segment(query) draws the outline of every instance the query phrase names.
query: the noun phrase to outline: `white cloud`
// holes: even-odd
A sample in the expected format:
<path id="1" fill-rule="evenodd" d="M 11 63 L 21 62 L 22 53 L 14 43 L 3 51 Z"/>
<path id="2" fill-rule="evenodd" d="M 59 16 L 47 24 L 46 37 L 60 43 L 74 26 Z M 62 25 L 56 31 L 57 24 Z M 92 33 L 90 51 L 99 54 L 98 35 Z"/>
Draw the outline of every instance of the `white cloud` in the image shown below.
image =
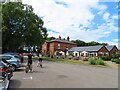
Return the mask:
<path id="1" fill-rule="evenodd" d="M 112 33 L 108 31 L 103 33 L 107 34 Z"/>
<path id="2" fill-rule="evenodd" d="M 97 42 L 104 43 L 108 43 L 110 45 L 117 45 L 115 46 L 119 47 L 117 42 L 105 41 L 99 41 Z"/>
<path id="3" fill-rule="evenodd" d="M 106 11 L 107 7 L 108 6 L 103 5 L 99 5 L 98 8 L 99 8 L 99 12 L 97 14 L 101 15 Z"/>
<path id="4" fill-rule="evenodd" d="M 80 1 L 82 0 L 75 0 L 77 1 L 71 0 L 48 0 L 47 2 L 44 0 L 33 0 L 29 1 L 27 0 L 23 0 L 23 3 L 27 3 L 33 6 L 34 10 L 34 12 L 40 16 L 46 16 L 43 19 L 45 23 L 46 28 L 47 27 L 53 29 L 54 27 L 54 29 L 58 28 L 57 29 L 62 26 L 63 28 L 74 23 L 75 26 L 77 27 L 80 25 L 78 24 L 89 25 L 91 20 L 93 20 L 95 15 L 91 13 L 89 9 L 95 7 L 93 8 L 97 8 L 98 7 L 98 3 L 96 2 L 99 0 L 93 0 L 88 2 L 88 0 Z M 59 5 L 54 2 L 57 1 L 61 2 L 61 1 L 68 4 L 69 7 L 67 8 L 62 5 Z M 50 21 L 51 21 L 50 23 L 46 23 L 46 22 Z"/>
<path id="5" fill-rule="evenodd" d="M 44 27 L 48 28 L 49 29 L 54 30 L 60 33 L 51 32 L 53 31 L 48 31 L 49 36 L 51 36 L 58 37 L 60 34 L 63 38 L 67 38 L 65 37 L 69 36 L 73 39 L 79 39 L 87 41 L 96 41 L 103 37 L 106 37 L 110 35 L 108 34 L 112 32 L 110 31 L 116 30 L 118 28 L 112 25 L 114 25 L 114 21 L 110 19 L 109 20 L 110 16 L 111 15 L 107 12 L 106 14 L 105 12 L 107 8 L 107 6 L 106 5 L 102 5 L 98 3 L 98 0 L 75 0 L 46 0 L 23 0 L 23 3 L 29 4 L 30 6 L 31 4 L 34 9 L 34 12 L 39 16 L 44 16 L 43 19 L 44 23 Z M 109 22 L 106 21 L 106 23 L 102 24 L 99 26 L 98 25 L 98 29 L 94 30 L 87 29 L 87 32 L 85 28 L 85 27 L 89 27 L 93 25 L 94 24 L 98 24 L 92 21 L 95 17 L 95 13 L 94 15 L 91 11 L 91 8 L 97 10 L 98 12 L 97 14 L 101 15 L 103 14 L 104 19 L 108 19 Z M 62 5 L 63 2 L 64 3 L 68 6 L 66 8 L 64 5 L 64 4 Z M 61 2 L 61 4 L 56 4 L 56 1 L 59 2 Z M 80 27 L 78 26 L 83 25 Z M 112 17 L 115 18 L 115 16 Z"/>
<path id="6" fill-rule="evenodd" d="M 103 19 L 107 20 L 109 18 L 110 14 L 108 12 L 104 14 L 103 15 Z"/>
<path id="7" fill-rule="evenodd" d="M 118 41 L 116 42 L 120 41 L 120 39 L 113 39 L 113 41 Z"/>
<path id="8" fill-rule="evenodd" d="M 112 18 L 114 19 L 118 19 L 118 15 L 113 15 Z"/>

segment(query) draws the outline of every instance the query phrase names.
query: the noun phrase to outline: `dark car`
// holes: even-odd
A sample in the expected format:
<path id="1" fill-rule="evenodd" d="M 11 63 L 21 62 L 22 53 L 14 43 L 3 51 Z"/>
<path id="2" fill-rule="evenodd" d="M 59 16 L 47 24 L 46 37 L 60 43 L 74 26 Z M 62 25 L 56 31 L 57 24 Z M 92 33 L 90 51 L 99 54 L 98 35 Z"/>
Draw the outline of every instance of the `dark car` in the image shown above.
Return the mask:
<path id="1" fill-rule="evenodd" d="M 10 80 L 8 78 L 8 73 L 4 71 L 0 71 L 0 90 L 7 90 L 8 89 Z"/>
<path id="2" fill-rule="evenodd" d="M 13 68 L 11 64 L 6 61 L 6 60 L 2 58 L 2 60 L 0 62 L 0 71 L 7 72 L 8 74 L 8 79 L 10 80 L 13 75 Z"/>
<path id="3" fill-rule="evenodd" d="M 5 54 L 12 55 L 16 58 L 18 58 L 22 61 L 20 62 L 23 62 L 23 55 L 18 53 L 3 53 Z"/>

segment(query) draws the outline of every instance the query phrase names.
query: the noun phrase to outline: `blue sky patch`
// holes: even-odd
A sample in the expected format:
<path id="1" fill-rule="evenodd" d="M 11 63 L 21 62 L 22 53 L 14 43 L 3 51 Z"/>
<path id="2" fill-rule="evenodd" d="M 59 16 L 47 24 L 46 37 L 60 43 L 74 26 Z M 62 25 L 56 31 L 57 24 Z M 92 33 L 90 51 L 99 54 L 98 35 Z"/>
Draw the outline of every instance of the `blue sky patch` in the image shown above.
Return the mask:
<path id="1" fill-rule="evenodd" d="M 47 29 L 47 30 L 55 33 L 60 33 L 56 31 L 54 31 L 56 30 Z"/>
<path id="2" fill-rule="evenodd" d="M 54 2 L 59 5 L 63 5 L 64 7 L 68 7 L 68 4 L 64 2 L 56 1 Z"/>

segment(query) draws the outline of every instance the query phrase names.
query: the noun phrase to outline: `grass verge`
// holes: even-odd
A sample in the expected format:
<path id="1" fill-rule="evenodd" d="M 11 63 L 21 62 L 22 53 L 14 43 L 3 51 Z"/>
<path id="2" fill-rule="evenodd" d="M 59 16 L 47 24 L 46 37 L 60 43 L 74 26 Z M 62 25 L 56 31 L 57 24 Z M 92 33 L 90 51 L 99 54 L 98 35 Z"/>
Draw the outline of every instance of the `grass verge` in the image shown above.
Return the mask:
<path id="1" fill-rule="evenodd" d="M 75 64 L 89 64 L 89 63 L 85 61 L 85 62 L 74 60 L 61 59 L 51 58 L 47 57 L 43 57 L 43 60 L 53 61 L 62 62 Z"/>
<path id="2" fill-rule="evenodd" d="M 73 60 L 61 59 L 52 58 L 46 57 L 42 57 L 44 61 L 45 60 L 50 61 L 61 62 L 65 63 L 78 64 L 90 65 L 89 61 L 81 61 Z M 109 65 L 103 65 L 105 66 L 101 65 L 92 65 L 90 66 L 94 66 L 105 67 Z M 38 59 L 38 57 L 34 57 L 34 59 Z"/>

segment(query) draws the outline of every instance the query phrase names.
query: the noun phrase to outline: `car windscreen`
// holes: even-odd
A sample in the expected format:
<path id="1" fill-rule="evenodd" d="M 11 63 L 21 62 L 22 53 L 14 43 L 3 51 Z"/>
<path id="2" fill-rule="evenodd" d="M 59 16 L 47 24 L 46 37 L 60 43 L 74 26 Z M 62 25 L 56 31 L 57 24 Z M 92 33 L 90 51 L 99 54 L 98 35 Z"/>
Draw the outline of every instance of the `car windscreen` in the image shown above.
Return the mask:
<path id="1" fill-rule="evenodd" d="M 7 56 L 3 56 L 1 57 L 7 60 L 9 60 L 13 57 Z"/>
<path id="2" fill-rule="evenodd" d="M 16 55 L 13 56 L 16 58 L 20 58 L 20 56 Z"/>

